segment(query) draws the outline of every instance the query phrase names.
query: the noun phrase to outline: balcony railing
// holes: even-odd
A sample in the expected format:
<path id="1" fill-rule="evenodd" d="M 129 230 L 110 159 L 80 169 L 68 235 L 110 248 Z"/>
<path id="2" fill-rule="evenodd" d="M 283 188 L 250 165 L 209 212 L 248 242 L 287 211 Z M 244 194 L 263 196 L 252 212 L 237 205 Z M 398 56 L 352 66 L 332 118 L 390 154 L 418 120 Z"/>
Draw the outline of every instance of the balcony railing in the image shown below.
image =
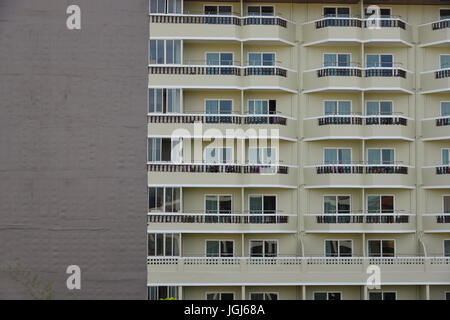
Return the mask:
<path id="1" fill-rule="evenodd" d="M 314 21 L 316 29 L 319 29 L 329 27 L 345 27 L 368 28 L 400 28 L 406 30 L 407 23 L 400 18 L 395 16 L 378 18 L 366 19 L 362 19 L 359 17 L 330 17 L 324 16 L 318 20 Z"/>
<path id="2" fill-rule="evenodd" d="M 436 126 L 449 126 L 450 124 L 450 116 L 446 116 L 448 117 L 440 117 L 436 119 Z"/>
<path id="3" fill-rule="evenodd" d="M 192 164 L 156 163 L 148 162 L 147 167 L 149 172 L 179 172 L 202 173 L 235 173 L 258 174 L 288 174 L 288 166 L 276 164 L 234 164 L 222 163 L 200 164 Z"/>
<path id="4" fill-rule="evenodd" d="M 441 166 L 436 166 L 436 174 L 439 175 L 445 175 L 450 174 L 450 165 L 439 165 Z"/>
<path id="5" fill-rule="evenodd" d="M 287 28 L 288 21 L 282 17 L 276 16 L 248 16 L 242 17 L 235 15 L 218 15 L 196 14 L 160 14 L 150 13 L 151 23 L 165 23 L 188 24 L 207 24 L 230 25 L 242 26 L 249 25 L 272 25 Z"/>
<path id="6" fill-rule="evenodd" d="M 205 123 L 240 124 L 266 124 L 287 125 L 288 117 L 283 115 L 261 114 L 253 115 L 245 114 L 247 115 L 235 114 L 216 114 L 194 113 L 185 114 L 179 113 L 169 113 L 165 114 L 159 113 L 148 113 L 148 123 L 194 123 L 198 122 Z"/>
<path id="7" fill-rule="evenodd" d="M 447 20 L 442 20 L 435 22 L 434 22 L 431 24 L 432 28 L 432 30 L 439 30 L 443 29 L 448 28 L 450 27 L 450 19 L 445 19 Z"/>
<path id="8" fill-rule="evenodd" d="M 305 216 L 316 216 L 316 222 L 320 224 L 347 224 L 358 223 L 379 224 L 402 223 L 409 223 L 409 216 L 414 214 L 408 214 L 400 211 L 387 213 L 388 212 L 376 213 L 333 213 L 309 214 L 305 214 Z"/>
<path id="9" fill-rule="evenodd" d="M 343 77 L 341 76 L 350 77 L 361 77 L 362 75 L 362 69 L 359 64 L 354 63 L 349 66 L 325 66 L 317 70 L 317 75 L 319 78 L 324 77 L 334 76 L 338 76 Z"/>
<path id="10" fill-rule="evenodd" d="M 287 68 L 276 66 L 248 66 L 226 65 L 193 65 L 189 64 L 181 65 L 167 65 L 149 64 L 149 73 L 152 74 L 186 75 L 213 75 L 256 76 L 274 76 L 287 77 Z"/>
<path id="11" fill-rule="evenodd" d="M 327 115 L 318 117 L 318 126 L 331 125 L 362 125 L 363 123 L 366 125 L 400 125 L 407 126 L 407 117 L 400 115 L 372 115 L 366 116 L 354 114 L 352 115 Z"/>
<path id="12" fill-rule="evenodd" d="M 285 265 L 362 265 L 403 265 L 407 266 L 416 265 L 422 266 L 426 264 L 435 265 L 450 265 L 450 257 L 435 256 L 431 257 L 417 256 L 409 257 L 411 256 L 404 257 L 400 256 L 394 257 L 297 257 L 299 256 L 285 257 L 177 257 L 163 256 L 161 257 L 149 256 L 147 260 L 148 265 Z"/>
<path id="13" fill-rule="evenodd" d="M 148 223 L 190 223 L 213 224 L 222 223 L 233 224 L 285 224 L 289 223 L 289 217 L 296 217 L 296 214 L 283 214 L 282 212 L 254 214 L 242 214 L 227 212 L 223 212 L 219 213 L 148 213 Z"/>
<path id="14" fill-rule="evenodd" d="M 444 69 L 435 71 L 435 78 L 438 79 L 449 78 L 450 76 L 450 68 L 446 68 Z"/>
<path id="15" fill-rule="evenodd" d="M 400 77 L 406 79 L 407 75 L 407 71 L 399 67 L 369 67 L 365 68 L 365 77 Z"/>
<path id="16" fill-rule="evenodd" d="M 315 165 L 317 174 L 364 174 L 362 173 L 371 174 L 408 174 L 408 166 L 400 164 L 365 164 L 351 163 L 349 164 L 329 164 Z"/>

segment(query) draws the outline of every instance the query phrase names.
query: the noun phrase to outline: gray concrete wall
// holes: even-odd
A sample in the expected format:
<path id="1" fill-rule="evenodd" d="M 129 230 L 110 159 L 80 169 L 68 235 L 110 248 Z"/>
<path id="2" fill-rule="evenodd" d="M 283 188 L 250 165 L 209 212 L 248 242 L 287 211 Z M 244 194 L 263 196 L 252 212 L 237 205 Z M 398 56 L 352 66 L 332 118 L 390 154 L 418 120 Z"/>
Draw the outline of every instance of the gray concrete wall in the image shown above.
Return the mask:
<path id="1" fill-rule="evenodd" d="M 148 0 L 0 0 L 0 299 L 21 299 L 43 298 L 66 299 L 146 299 L 146 110 L 147 88 Z M 66 286 L 66 269 L 68 265 L 79 265 L 82 273 L 81 290 L 69 291 Z M 68 30 L 66 26 L 66 7 L 74 3 L 81 7 L 81 30 Z M 35 275 L 41 280 L 37 284 L 32 281 Z"/>

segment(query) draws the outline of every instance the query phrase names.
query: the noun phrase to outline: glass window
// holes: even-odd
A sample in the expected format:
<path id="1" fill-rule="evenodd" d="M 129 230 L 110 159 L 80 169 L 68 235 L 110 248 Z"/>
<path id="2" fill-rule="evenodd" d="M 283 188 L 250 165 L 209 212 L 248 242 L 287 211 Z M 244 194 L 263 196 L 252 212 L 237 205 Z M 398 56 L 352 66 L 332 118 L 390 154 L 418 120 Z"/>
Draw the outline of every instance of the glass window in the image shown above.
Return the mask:
<path id="1" fill-rule="evenodd" d="M 181 0 L 150 0 L 150 13 L 163 13 L 161 14 L 170 13 L 181 13 Z"/>
<path id="2" fill-rule="evenodd" d="M 369 67 L 393 67 L 393 55 L 377 54 L 369 54 L 367 55 L 366 56 L 366 66 Z"/>
<path id="3" fill-rule="evenodd" d="M 325 115 L 350 115 L 351 113 L 351 101 L 325 101 L 324 103 Z"/>
<path id="4" fill-rule="evenodd" d="M 441 69 L 445 69 L 450 68 L 450 55 L 441 55 L 440 58 L 440 65 Z"/>
<path id="5" fill-rule="evenodd" d="M 450 257 L 450 240 L 444 240 L 444 256 L 446 257 Z"/>
<path id="6" fill-rule="evenodd" d="M 149 200 L 149 212 L 163 212 L 163 210 L 164 188 L 156 188 L 150 187 L 152 188 L 148 188 Z"/>
<path id="7" fill-rule="evenodd" d="M 450 102 L 441 102 L 441 115 L 442 117 L 449 116 L 450 116 Z"/>
<path id="8" fill-rule="evenodd" d="M 206 163 L 210 164 L 213 163 L 230 163 L 233 161 L 232 154 L 232 149 L 230 148 L 205 148 L 205 157 Z"/>
<path id="9" fill-rule="evenodd" d="M 323 9 L 323 13 L 325 17 L 350 17 L 350 8 L 346 7 L 337 7 L 339 8 L 333 7 L 324 7 Z"/>
<path id="10" fill-rule="evenodd" d="M 390 18 L 391 14 L 391 9 L 389 8 L 380 8 L 380 13 L 379 11 L 380 17 L 381 18 Z M 367 18 L 371 17 L 371 16 L 376 14 L 376 11 L 374 10 L 370 10 L 369 12 L 368 8 L 365 8 L 365 18 Z"/>
<path id="11" fill-rule="evenodd" d="M 218 213 L 231 213 L 232 211 L 232 196 L 230 195 L 208 195 L 205 197 L 205 201 L 206 213 L 210 214 L 213 213 L 217 214 Z"/>
<path id="12" fill-rule="evenodd" d="M 251 240 L 250 243 L 250 256 L 253 257 L 276 257 L 277 255 L 277 242 L 274 240 Z"/>
<path id="13" fill-rule="evenodd" d="M 148 113 L 181 113 L 181 89 L 149 89 L 148 102 Z"/>
<path id="14" fill-rule="evenodd" d="M 276 213 L 276 196 L 267 195 L 263 195 L 261 196 L 249 196 L 249 203 L 250 207 L 249 210 L 251 214 L 258 214 L 263 213 L 268 214 L 272 214 Z"/>
<path id="15" fill-rule="evenodd" d="M 450 9 L 440 9 L 440 20 L 450 19 Z"/>
<path id="16" fill-rule="evenodd" d="M 166 233 L 168 234 L 162 233 L 148 233 L 148 256 L 179 256 L 180 252 L 179 251 L 179 239 L 180 239 L 178 234 Z"/>
<path id="17" fill-rule="evenodd" d="M 341 300 L 341 294 L 338 292 L 315 292 L 314 295 L 314 300 Z"/>
<path id="18" fill-rule="evenodd" d="M 393 257 L 395 253 L 394 242 L 393 240 L 369 240 L 368 243 L 368 249 L 369 257 Z"/>
<path id="19" fill-rule="evenodd" d="M 150 59 L 149 64 L 181 64 L 181 40 L 150 40 Z"/>
<path id="20" fill-rule="evenodd" d="M 274 16 L 274 7 L 272 6 L 248 6 L 248 16 Z"/>
<path id="21" fill-rule="evenodd" d="M 369 115 L 392 115 L 393 110 L 391 101 L 367 101 L 366 104 L 366 114 Z"/>
<path id="22" fill-rule="evenodd" d="M 206 64 L 209 65 L 233 65 L 233 53 L 206 53 Z"/>
<path id="23" fill-rule="evenodd" d="M 396 300 L 396 293 L 394 292 L 384 292 L 378 291 L 376 292 L 369 292 L 369 300 Z"/>
<path id="24" fill-rule="evenodd" d="M 368 152 L 368 163 L 373 165 L 380 164 L 394 164 L 395 162 L 394 153 L 394 149 L 368 149 L 367 154 Z"/>
<path id="25" fill-rule="evenodd" d="M 232 6 L 205 6 L 204 9 L 205 14 L 208 15 L 218 15 L 216 14 L 223 15 L 231 15 L 232 13 Z"/>
<path id="26" fill-rule="evenodd" d="M 269 164 L 276 163 L 277 158 L 276 149 L 277 148 L 249 148 L 248 151 L 248 155 L 249 163 L 252 164 Z"/>
<path id="27" fill-rule="evenodd" d="M 267 100 L 249 100 L 248 103 L 248 110 L 249 114 L 269 114 L 269 101 Z"/>
<path id="28" fill-rule="evenodd" d="M 450 213 L 450 196 L 443 196 L 443 213 Z"/>
<path id="29" fill-rule="evenodd" d="M 328 214 L 335 213 L 350 213 L 350 206 L 351 200 L 350 196 L 345 195 L 343 196 L 336 196 L 332 195 L 334 196 L 324 196 L 324 213 Z"/>
<path id="30" fill-rule="evenodd" d="M 205 103 L 205 110 L 207 114 L 231 114 L 232 112 L 232 100 L 206 100 Z"/>
<path id="31" fill-rule="evenodd" d="M 234 294 L 232 293 L 207 293 L 206 298 L 208 300 L 234 300 Z"/>
<path id="32" fill-rule="evenodd" d="M 326 240 L 325 243 L 325 256 L 328 257 L 351 257 L 352 255 L 352 241 L 350 240 Z"/>
<path id="33" fill-rule="evenodd" d="M 275 64 L 275 54 L 273 53 L 249 53 L 249 66 L 274 66 Z"/>
<path id="34" fill-rule="evenodd" d="M 450 149 L 442 149 L 442 165 L 449 165 L 450 163 Z"/>
<path id="35" fill-rule="evenodd" d="M 350 54 L 324 54 L 324 66 L 327 67 L 339 66 L 341 67 L 350 66 L 350 62 L 351 56 Z"/>
<path id="36" fill-rule="evenodd" d="M 178 287 L 174 286 L 150 286 L 152 287 L 148 287 L 148 299 L 151 300 L 158 300 L 162 299 L 173 298 L 178 299 Z"/>
<path id="37" fill-rule="evenodd" d="M 233 257 L 234 255 L 234 242 L 229 240 L 210 240 L 206 242 L 206 256 L 209 257 Z"/>
<path id="38" fill-rule="evenodd" d="M 276 293 L 250 293 L 250 300 L 278 300 L 278 294 Z"/>
<path id="39" fill-rule="evenodd" d="M 351 162 L 351 149 L 330 149 L 326 148 L 325 150 L 324 148 L 324 160 L 325 164 L 350 164 Z"/>
<path id="40" fill-rule="evenodd" d="M 394 211 L 394 196 L 391 196 L 369 195 L 367 199 L 368 199 L 367 204 L 368 202 L 368 213 L 393 213 Z"/>

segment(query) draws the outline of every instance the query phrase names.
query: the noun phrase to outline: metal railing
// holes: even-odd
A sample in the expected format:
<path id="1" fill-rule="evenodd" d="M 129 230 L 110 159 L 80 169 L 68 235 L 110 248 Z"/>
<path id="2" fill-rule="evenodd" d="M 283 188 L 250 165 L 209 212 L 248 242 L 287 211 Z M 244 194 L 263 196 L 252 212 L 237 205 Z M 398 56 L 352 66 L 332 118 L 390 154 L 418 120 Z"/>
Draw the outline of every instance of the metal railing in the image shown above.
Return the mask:
<path id="1" fill-rule="evenodd" d="M 150 123 L 194 123 L 198 122 L 205 123 L 240 124 L 266 124 L 287 125 L 288 117 L 278 114 L 247 114 L 243 115 L 235 113 L 226 114 L 224 113 L 220 114 L 204 113 L 190 113 L 186 114 L 178 113 L 148 113 L 147 116 L 148 117 L 147 122 Z"/>
<path id="2" fill-rule="evenodd" d="M 368 115 L 364 116 L 359 114 L 350 114 L 346 115 L 342 114 L 343 115 L 325 115 L 318 118 L 318 126 L 331 125 L 362 125 L 364 120 L 364 125 L 399 125 L 408 126 L 407 118 L 401 115 L 386 115 L 382 114 L 376 115 Z"/>
<path id="3" fill-rule="evenodd" d="M 358 16 L 348 17 L 327 16 L 323 16 L 318 20 L 314 21 L 316 29 L 319 29 L 329 27 L 345 27 L 368 28 L 400 28 L 406 30 L 407 23 L 398 16 L 394 16 L 377 18 L 367 18 L 363 19 Z"/>
<path id="4" fill-rule="evenodd" d="M 297 215 L 291 214 L 283 214 L 282 212 L 258 213 L 259 214 L 251 213 L 244 214 L 240 213 L 233 213 L 229 212 L 211 213 L 148 213 L 148 223 L 190 223 L 213 224 L 223 223 L 232 224 L 285 224 L 289 223 L 289 218 Z"/>
<path id="5" fill-rule="evenodd" d="M 439 165 L 441 166 L 436 166 L 436 174 L 439 175 L 445 175 L 450 174 L 450 165 Z"/>
<path id="6" fill-rule="evenodd" d="M 408 174 L 408 166 L 400 163 L 396 164 L 366 164 L 355 162 L 347 163 L 331 164 L 325 164 L 315 165 L 317 175 L 318 174 L 382 174 Z"/>
<path id="7" fill-rule="evenodd" d="M 439 30 L 443 29 L 448 28 L 450 27 L 450 19 L 444 19 L 446 20 L 442 20 L 435 22 L 434 22 L 431 24 L 432 28 L 432 30 Z"/>
<path id="8" fill-rule="evenodd" d="M 435 78 L 438 79 L 449 78 L 450 76 L 450 67 L 448 68 L 446 68 L 441 70 L 435 71 Z"/>
<path id="9" fill-rule="evenodd" d="M 316 216 L 316 222 L 320 224 L 349 224 L 356 223 L 379 224 L 402 223 L 409 223 L 409 217 L 412 214 L 408 214 L 402 211 L 396 211 L 392 212 L 368 213 L 332 213 L 310 214 L 305 214 L 305 216 Z"/>
<path id="10" fill-rule="evenodd" d="M 448 117 L 441 117 L 436 119 L 436 126 L 449 126 L 450 124 L 450 116 L 446 116 Z"/>
<path id="11" fill-rule="evenodd" d="M 234 173 L 257 174 L 288 174 L 288 166 L 277 164 L 245 164 L 223 163 L 199 164 L 187 164 L 179 163 L 181 164 L 169 163 L 147 163 L 147 168 L 149 172 L 179 172 L 202 173 Z"/>

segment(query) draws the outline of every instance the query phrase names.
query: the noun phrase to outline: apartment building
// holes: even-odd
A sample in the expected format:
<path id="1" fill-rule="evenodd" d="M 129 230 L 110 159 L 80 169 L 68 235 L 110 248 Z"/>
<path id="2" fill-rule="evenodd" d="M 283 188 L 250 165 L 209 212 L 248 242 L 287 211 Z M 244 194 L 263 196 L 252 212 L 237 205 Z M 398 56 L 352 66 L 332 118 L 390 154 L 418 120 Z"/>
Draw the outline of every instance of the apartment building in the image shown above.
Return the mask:
<path id="1" fill-rule="evenodd" d="M 278 299 L 322 300 L 369 299 L 450 299 L 450 1 L 340 1 L 276 1 L 268 2 L 230 1 L 150 0 L 148 139 L 148 298 L 269 300 Z M 380 283 L 371 283 L 372 276 Z"/>

